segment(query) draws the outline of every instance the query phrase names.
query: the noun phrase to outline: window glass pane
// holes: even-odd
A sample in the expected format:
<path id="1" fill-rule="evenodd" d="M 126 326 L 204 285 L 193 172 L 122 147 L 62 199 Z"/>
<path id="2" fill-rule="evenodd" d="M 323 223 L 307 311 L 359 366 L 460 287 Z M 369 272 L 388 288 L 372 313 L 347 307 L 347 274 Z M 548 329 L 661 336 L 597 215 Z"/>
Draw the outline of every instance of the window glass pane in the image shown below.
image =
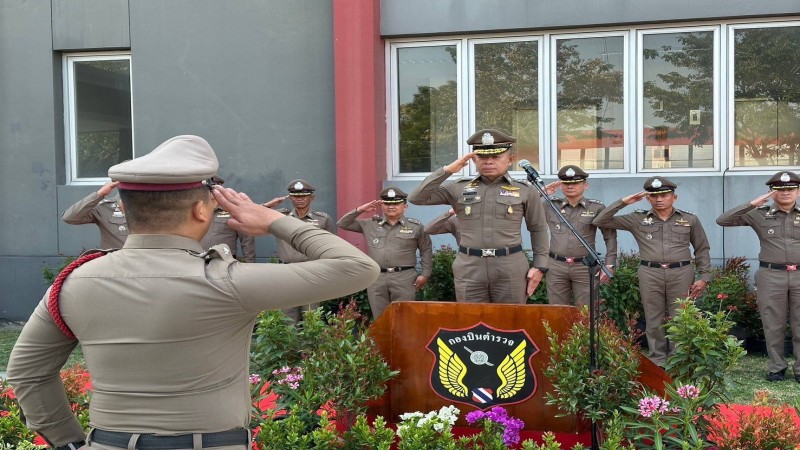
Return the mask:
<path id="1" fill-rule="evenodd" d="M 74 61 L 74 78 L 73 83 L 75 98 L 74 110 L 75 121 L 74 128 L 77 144 L 75 157 L 77 162 L 76 178 L 105 178 L 110 166 L 132 158 L 132 136 L 130 74 L 130 60 L 120 60 Z"/>
<path id="2" fill-rule="evenodd" d="M 568 164 L 574 164 L 586 169 L 624 169 L 624 112 L 623 107 L 624 39 L 619 36 L 559 40 L 557 44 L 557 65 L 556 69 L 557 85 L 557 159 L 559 167 Z"/>
<path id="3" fill-rule="evenodd" d="M 709 31 L 663 34 L 652 34 L 643 36 L 643 127 L 644 169 L 665 168 L 714 168 L 714 118 L 713 114 L 714 96 L 714 33 Z"/>
<path id="4" fill-rule="evenodd" d="M 431 47 L 405 48 L 398 49 L 398 78 L 399 158 L 400 172 L 428 172 L 452 162 L 457 158 L 458 150 L 457 77 L 457 54 L 455 46 L 433 46 Z"/>
<path id="5" fill-rule="evenodd" d="M 734 84 L 735 144 L 734 165 L 741 167 L 776 166 L 790 166 L 800 164 L 800 26 L 735 30 L 734 41 Z"/>
<path id="6" fill-rule="evenodd" d="M 475 130 L 486 128 L 498 129 L 517 138 L 516 148 L 517 160 L 527 159 L 537 164 L 539 160 L 538 70 L 538 45 L 536 41 L 482 44 L 475 45 Z"/>

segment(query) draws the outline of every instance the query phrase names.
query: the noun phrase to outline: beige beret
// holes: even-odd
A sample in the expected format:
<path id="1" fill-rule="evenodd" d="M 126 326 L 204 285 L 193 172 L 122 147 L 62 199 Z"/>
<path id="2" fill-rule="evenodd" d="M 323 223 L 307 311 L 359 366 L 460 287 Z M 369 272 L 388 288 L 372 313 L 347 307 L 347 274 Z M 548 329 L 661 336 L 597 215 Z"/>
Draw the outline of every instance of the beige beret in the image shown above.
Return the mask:
<path id="1" fill-rule="evenodd" d="M 183 135 L 171 138 L 158 146 L 147 155 L 115 165 L 109 168 L 108 174 L 112 181 L 120 181 L 119 189 L 131 190 L 164 191 L 191 189 L 202 186 L 204 181 L 209 179 L 216 175 L 219 165 L 215 154 L 208 142 L 198 136 L 188 135 Z"/>

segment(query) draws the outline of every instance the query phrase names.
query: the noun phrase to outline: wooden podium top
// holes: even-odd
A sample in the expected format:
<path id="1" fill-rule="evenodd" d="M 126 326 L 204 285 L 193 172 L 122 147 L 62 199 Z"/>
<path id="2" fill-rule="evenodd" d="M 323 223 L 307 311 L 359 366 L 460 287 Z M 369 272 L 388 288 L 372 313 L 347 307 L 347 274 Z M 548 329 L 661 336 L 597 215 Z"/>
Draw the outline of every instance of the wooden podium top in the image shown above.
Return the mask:
<path id="1" fill-rule="evenodd" d="M 463 418 L 472 410 L 503 406 L 513 416 L 524 420 L 526 430 L 577 432 L 587 429 L 574 415 L 557 417 L 560 411 L 554 406 L 546 405 L 546 392 L 553 392 L 553 386 L 542 374 L 549 360 L 550 351 L 543 323 L 548 322 L 553 330 L 563 337 L 580 315 L 578 308 L 568 306 L 435 302 L 393 302 L 371 327 L 371 335 L 392 369 L 401 371 L 398 376 L 390 381 L 385 396 L 371 405 L 370 413 L 383 416 L 390 422 L 398 422 L 400 414 L 417 411 L 425 413 L 449 405 L 456 405 L 461 411 L 458 426 L 467 426 Z M 663 389 L 664 373 L 643 356 L 640 365 L 644 375 L 640 380 L 656 389 Z"/>

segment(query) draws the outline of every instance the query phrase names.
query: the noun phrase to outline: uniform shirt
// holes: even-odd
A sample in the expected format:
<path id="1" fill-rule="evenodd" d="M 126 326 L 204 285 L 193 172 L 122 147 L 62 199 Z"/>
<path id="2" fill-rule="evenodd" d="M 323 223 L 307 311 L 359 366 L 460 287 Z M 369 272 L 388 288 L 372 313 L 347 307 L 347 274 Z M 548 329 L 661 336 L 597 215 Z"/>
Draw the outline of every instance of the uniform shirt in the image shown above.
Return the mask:
<path id="1" fill-rule="evenodd" d="M 458 220 L 456 215 L 450 215 L 449 211 L 445 212 L 426 225 L 425 230 L 430 235 L 447 234 L 451 234 L 455 237 L 457 244 L 460 242 L 460 237 L 458 227 Z"/>
<path id="2" fill-rule="evenodd" d="M 248 427 L 252 403 L 249 382 L 249 350 L 254 322 L 262 310 L 296 306 L 339 297 L 364 289 L 378 278 L 378 267 L 370 258 L 338 237 L 292 218 L 282 217 L 271 224 L 270 233 L 293 244 L 313 261 L 297 264 L 246 264 L 236 261 L 220 247 L 206 256 L 198 241 L 174 235 L 131 235 L 122 249 L 83 264 L 68 277 L 59 296 L 62 317 L 80 341 L 93 384 L 90 412 L 91 426 L 110 431 L 171 434 L 214 432 Z M 30 426 L 55 443 L 79 441 L 85 437 L 65 398 L 58 371 L 78 342 L 68 338 L 58 329 L 46 307 L 47 294 L 23 329 L 8 364 L 8 376 Z"/>
<path id="3" fill-rule="evenodd" d="M 119 200 L 116 196 L 107 199 L 94 192 L 71 206 L 63 213 L 62 220 L 66 223 L 75 225 L 95 223 L 100 231 L 100 248 L 106 249 L 122 247 L 129 233 L 125 216 L 120 207 Z"/>
<path id="4" fill-rule="evenodd" d="M 750 226 L 755 230 L 760 242 L 759 260 L 779 264 L 800 264 L 800 208 L 797 204 L 788 214 L 781 210 L 776 204 L 762 206 L 757 208 L 749 203 L 745 203 L 726 212 L 717 218 L 717 223 L 722 226 Z"/>
<path id="5" fill-rule="evenodd" d="M 345 230 L 363 233 L 367 241 L 369 255 L 383 268 L 406 266 L 416 266 L 417 258 L 417 250 L 419 250 L 422 268 L 421 276 L 430 277 L 432 270 L 432 243 L 422 224 L 418 220 L 401 216 L 397 223 L 391 225 L 384 217 L 376 216 L 370 219 L 356 219 L 361 213 L 356 208 L 342 217 L 338 222 L 338 226 Z"/>
<path id="6" fill-rule="evenodd" d="M 515 180 L 507 173 L 491 182 L 480 176 L 473 178 L 464 178 L 456 182 L 441 184 L 451 175 L 441 167 L 428 176 L 409 196 L 411 203 L 421 205 L 450 204 L 456 213 L 460 235 L 460 245 L 478 249 L 511 247 L 522 244 L 521 225 L 523 218 L 530 233 L 533 255 L 533 266 L 546 268 L 548 264 L 548 255 L 549 241 L 546 220 L 540 194 L 526 182 Z"/>
<path id="7" fill-rule="evenodd" d="M 693 246 L 695 257 L 695 264 L 701 280 L 710 282 L 711 276 L 710 245 L 699 219 L 692 213 L 675 208 L 669 220 L 662 221 L 654 211 L 637 209 L 632 213 L 619 216 L 614 216 L 618 211 L 627 206 L 622 200 L 618 200 L 599 213 L 593 222 L 596 227 L 622 229 L 631 232 L 638 244 L 641 259 L 659 263 L 672 263 L 691 260 L 689 245 Z"/>
<path id="8" fill-rule="evenodd" d="M 297 211 L 286 208 L 277 209 L 284 214 L 297 218 L 302 221 L 335 234 L 335 224 L 332 218 L 326 213 L 318 211 L 308 211 L 304 217 L 299 217 Z M 307 261 L 307 257 L 302 253 L 297 251 L 287 242 L 277 239 L 277 245 L 278 255 L 281 261 L 285 263 L 291 263 Z"/>
<path id="9" fill-rule="evenodd" d="M 214 217 L 211 227 L 201 241 L 201 245 L 204 249 L 208 249 L 215 245 L 222 244 L 226 244 L 234 255 L 243 257 L 244 261 L 250 263 L 255 262 L 256 257 L 255 242 L 255 238 L 228 227 L 227 223 L 230 218 L 230 213 L 220 209 L 216 209 Z M 241 244 L 242 254 L 237 253 L 238 244 Z"/>
<path id="10" fill-rule="evenodd" d="M 574 208 L 566 198 L 553 198 L 553 203 L 580 234 L 594 249 L 598 227 L 591 223 L 599 212 L 605 208 L 604 204 L 597 200 L 582 197 Z M 550 252 L 564 257 L 584 257 L 589 253 L 549 206 L 544 207 L 550 230 Z M 601 230 L 606 246 L 605 265 L 616 265 L 617 243 L 616 229 L 611 228 L 602 228 Z"/>

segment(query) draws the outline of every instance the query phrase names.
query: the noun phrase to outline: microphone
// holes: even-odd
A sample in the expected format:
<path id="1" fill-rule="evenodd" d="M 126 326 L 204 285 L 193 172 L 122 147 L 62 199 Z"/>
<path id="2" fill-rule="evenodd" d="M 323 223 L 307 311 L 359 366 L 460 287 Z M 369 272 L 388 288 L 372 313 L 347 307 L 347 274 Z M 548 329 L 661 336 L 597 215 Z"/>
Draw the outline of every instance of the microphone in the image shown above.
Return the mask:
<path id="1" fill-rule="evenodd" d="M 523 159 L 518 162 L 518 165 L 528 174 L 529 181 L 534 182 L 540 182 L 540 177 L 537 171 L 533 168 L 528 160 Z"/>

